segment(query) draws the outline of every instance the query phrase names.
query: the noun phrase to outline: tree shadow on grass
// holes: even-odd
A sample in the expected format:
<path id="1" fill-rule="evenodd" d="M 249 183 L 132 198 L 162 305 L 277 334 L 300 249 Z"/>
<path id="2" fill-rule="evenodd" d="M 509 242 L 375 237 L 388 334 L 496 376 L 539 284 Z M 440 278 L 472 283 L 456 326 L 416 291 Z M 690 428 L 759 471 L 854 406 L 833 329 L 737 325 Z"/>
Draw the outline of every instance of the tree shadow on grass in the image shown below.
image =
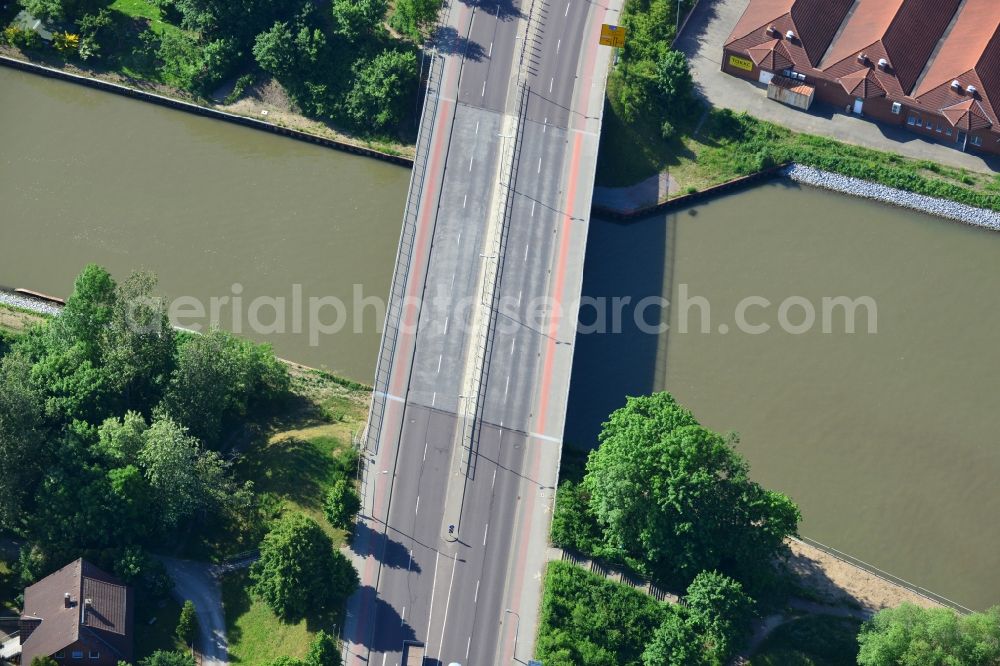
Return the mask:
<path id="1" fill-rule="evenodd" d="M 334 458 L 313 442 L 293 437 L 272 442 L 259 441 L 244 454 L 239 466 L 240 478 L 252 480 L 258 492 L 270 492 L 310 509 L 321 509 L 323 502 L 323 490 L 336 474 L 339 466 Z"/>

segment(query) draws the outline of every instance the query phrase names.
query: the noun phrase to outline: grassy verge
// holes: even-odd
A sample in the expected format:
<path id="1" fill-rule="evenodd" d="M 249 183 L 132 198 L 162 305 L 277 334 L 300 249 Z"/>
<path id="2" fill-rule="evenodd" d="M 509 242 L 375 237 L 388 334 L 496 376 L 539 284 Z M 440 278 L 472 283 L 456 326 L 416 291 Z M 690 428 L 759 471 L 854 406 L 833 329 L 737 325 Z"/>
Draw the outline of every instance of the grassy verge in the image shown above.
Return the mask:
<path id="1" fill-rule="evenodd" d="M 247 591 L 248 575 L 244 570 L 226 575 L 222 581 L 222 596 L 225 610 L 229 657 L 231 663 L 253 666 L 266 664 L 281 656 L 304 657 L 315 632 L 305 620 L 293 624 L 282 622 L 267 605 L 252 598 Z"/>
<path id="2" fill-rule="evenodd" d="M 1000 210 L 1000 176 L 944 166 L 931 161 L 906 158 L 895 154 L 847 144 L 814 135 L 797 133 L 780 126 L 748 115 L 713 109 L 697 119 L 691 118 L 687 130 L 665 141 L 656 129 L 639 123 L 630 126 L 624 123 L 609 103 L 602 135 L 598 169 L 598 183 L 607 186 L 627 186 L 664 171 L 669 172 L 679 185 L 678 195 L 693 189 L 700 190 L 774 165 L 792 161 L 914 192 L 948 199 L 993 210 Z"/>
<path id="3" fill-rule="evenodd" d="M 324 517 L 322 507 L 326 494 L 338 477 L 355 478 L 357 458 L 351 439 L 363 428 L 367 412 L 370 390 L 366 387 L 316 371 L 293 367 L 292 382 L 294 397 L 287 411 L 278 416 L 267 436 L 259 438 L 242 455 L 236 469 L 239 478 L 252 481 L 257 491 L 270 494 L 280 502 L 282 510 L 302 512 L 314 518 L 323 526 L 338 545 L 344 543 L 346 533 L 330 526 Z"/>
<path id="4" fill-rule="evenodd" d="M 629 587 L 606 580 L 569 563 L 557 561 L 549 564 L 545 579 L 536 651 L 538 659 L 548 666 L 588 666 L 600 664 L 640 665 L 642 653 L 671 607 Z"/>
<path id="5" fill-rule="evenodd" d="M 171 596 L 156 605 L 144 604 L 138 604 L 135 622 L 135 631 L 134 646 L 136 663 L 158 650 L 165 650 L 169 651 L 186 649 L 184 645 L 176 638 L 175 633 L 181 608 L 180 604 Z"/>
<path id="6" fill-rule="evenodd" d="M 856 638 L 861 625 L 859 620 L 827 616 L 809 616 L 793 620 L 776 628 L 758 648 L 750 662 L 752 666 L 852 666 L 857 663 L 858 643 Z"/>

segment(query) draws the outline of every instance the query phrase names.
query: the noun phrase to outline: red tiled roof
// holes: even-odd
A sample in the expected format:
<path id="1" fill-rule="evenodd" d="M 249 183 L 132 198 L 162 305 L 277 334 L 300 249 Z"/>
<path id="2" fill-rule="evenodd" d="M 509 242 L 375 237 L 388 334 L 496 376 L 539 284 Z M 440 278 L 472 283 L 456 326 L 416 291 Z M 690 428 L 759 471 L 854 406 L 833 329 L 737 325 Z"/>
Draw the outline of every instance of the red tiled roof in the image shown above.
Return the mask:
<path id="1" fill-rule="evenodd" d="M 796 27 L 796 33 L 808 55 L 811 66 L 815 66 L 827 50 L 848 12 L 854 3 L 854 0 L 797 0 L 789 12 Z"/>
<path id="2" fill-rule="evenodd" d="M 808 96 L 814 92 L 815 87 L 797 80 L 791 79 L 784 76 L 776 75 L 771 80 L 770 85 L 777 87 L 786 89 L 799 94 Z"/>
<path id="3" fill-rule="evenodd" d="M 748 51 L 751 58 L 757 66 L 772 71 L 779 71 L 793 67 L 793 61 L 782 41 L 775 39 L 769 42 L 750 48 Z"/>
<path id="4" fill-rule="evenodd" d="M 946 108 L 942 110 L 943 114 L 954 127 L 968 131 L 982 129 L 990 127 L 992 123 L 982 106 L 978 101 L 971 99 Z"/>
<path id="5" fill-rule="evenodd" d="M 930 61 L 912 96 L 920 97 L 943 83 L 948 83 L 977 66 L 990 46 L 1000 27 L 1000 11 L 997 0 L 967 0 L 961 8 L 951 30 L 945 35 L 938 52 Z"/>
<path id="6" fill-rule="evenodd" d="M 736 40 L 746 36 L 762 27 L 766 28 L 768 24 L 789 13 L 796 0 L 751 0 L 751 1 L 726 41 L 727 45 Z"/>
<path id="7" fill-rule="evenodd" d="M 819 64 L 820 68 L 824 69 L 848 58 L 852 58 L 872 45 L 882 39 L 905 0 L 859 0 L 834 38 L 831 45 Z"/>
<path id="8" fill-rule="evenodd" d="M 847 93 L 857 98 L 866 99 L 886 96 L 886 90 L 877 79 L 873 69 L 865 67 L 855 72 L 844 76 L 839 79 L 841 85 Z"/>

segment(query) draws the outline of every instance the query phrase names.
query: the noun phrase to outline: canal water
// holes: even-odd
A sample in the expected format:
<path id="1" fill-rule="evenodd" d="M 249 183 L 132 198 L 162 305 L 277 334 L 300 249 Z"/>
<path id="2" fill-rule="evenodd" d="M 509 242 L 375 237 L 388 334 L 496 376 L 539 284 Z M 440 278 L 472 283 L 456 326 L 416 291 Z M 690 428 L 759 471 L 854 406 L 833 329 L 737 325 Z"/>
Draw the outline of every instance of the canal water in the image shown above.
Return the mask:
<path id="1" fill-rule="evenodd" d="M 183 313 L 206 314 L 179 319 L 183 325 L 210 324 L 213 298 L 223 328 L 240 328 L 245 335 L 273 344 L 278 354 L 312 366 L 327 368 L 360 381 L 371 382 L 381 327 L 374 305 L 356 314 L 351 307 L 356 283 L 366 296 L 383 299 L 388 292 L 409 175 L 408 169 L 25 73 L 0 67 L 0 286 L 28 288 L 67 297 L 75 277 L 87 262 L 99 262 L 121 279 L 134 269 L 153 270 L 160 278 L 160 289 Z M 315 318 L 324 325 L 309 339 L 310 298 Z M 301 303 L 301 318 L 293 312 L 296 299 Z M 283 325 L 285 334 L 268 334 Z"/>
<path id="2" fill-rule="evenodd" d="M 668 389 L 710 429 L 741 434 L 738 448 L 749 460 L 755 480 L 791 495 L 803 509 L 802 533 L 965 605 L 981 608 L 1000 602 L 1000 410 L 996 409 L 1000 378 L 1000 358 L 996 345 L 1000 322 L 1000 235 L 915 213 L 786 183 L 774 183 L 673 213 L 624 225 L 594 220 L 590 233 L 583 292 L 594 297 L 668 297 L 671 307 L 645 311 L 644 325 L 671 322 L 663 334 L 642 333 L 628 307 L 622 311 L 623 333 L 578 336 L 566 439 L 577 446 L 592 447 L 603 416 L 623 403 L 623 396 Z M 833 310 L 823 333 L 822 298 L 869 298 L 877 307 L 877 333 L 868 333 L 865 307 L 857 310 L 854 334 L 848 334 L 842 308 Z M 757 297 L 746 310 L 744 332 L 737 326 L 737 306 Z M 813 304 L 817 323 L 803 333 L 807 303 Z M 700 306 L 707 303 L 710 320 L 703 330 Z M 594 322 L 592 308 L 583 310 L 582 323 Z M 680 332 L 682 309 L 687 313 L 687 333 Z M 785 328 L 779 312 L 786 301 Z"/>
<path id="3" fill-rule="evenodd" d="M 580 447 L 593 446 L 601 419 L 631 394 L 671 389 L 709 428 L 737 431 L 756 480 L 792 495 L 804 511 L 803 533 L 969 606 L 982 607 L 1000 601 L 1000 446 L 1000 410 L 995 409 L 1000 364 L 994 342 L 1000 326 L 1000 236 L 913 213 L 787 184 L 772 184 L 666 215 L 625 225 L 593 220 L 583 289 L 588 296 L 633 299 L 622 311 L 623 332 L 578 336 L 567 440 Z M 382 298 L 388 290 L 409 174 L 405 169 L 67 84 L 0 68 L 0 284 L 68 295 L 72 279 L 88 261 L 104 264 L 120 278 L 136 267 L 154 270 L 168 297 L 191 296 L 209 308 L 211 299 L 231 298 L 218 307 L 224 328 L 232 328 L 232 297 L 240 297 L 243 333 L 272 343 L 281 356 L 368 382 L 372 376 L 381 327 L 370 308 L 356 317 L 353 293 Z M 338 297 L 348 308 L 345 328 L 310 345 L 307 320 L 301 333 L 293 333 L 296 284 L 308 319 L 309 297 Z M 871 298 L 877 307 L 877 332 L 869 335 L 865 311 L 858 311 L 855 334 L 845 334 L 843 316 L 831 316 L 830 333 L 822 333 L 822 298 Z M 266 336 L 249 330 L 249 303 L 259 297 L 286 298 L 286 332 Z M 784 333 L 778 311 L 790 296 L 815 304 L 816 327 L 801 334 Z M 670 321 L 666 332 L 640 332 L 633 316 L 642 297 L 673 300 L 670 309 L 644 308 L 646 329 Z M 766 334 L 741 333 L 734 312 L 747 297 L 767 298 L 746 309 L 747 325 L 769 324 Z M 680 289 L 686 288 L 688 333 L 680 333 Z M 799 299 L 787 311 L 787 324 L 800 324 L 805 307 Z M 701 333 L 700 296 L 710 307 L 708 332 Z M 328 325 L 338 317 L 333 306 L 323 306 L 320 319 Z M 586 309 L 582 322 L 594 324 L 593 308 Z M 269 320 L 267 307 L 258 310 L 258 320 Z"/>

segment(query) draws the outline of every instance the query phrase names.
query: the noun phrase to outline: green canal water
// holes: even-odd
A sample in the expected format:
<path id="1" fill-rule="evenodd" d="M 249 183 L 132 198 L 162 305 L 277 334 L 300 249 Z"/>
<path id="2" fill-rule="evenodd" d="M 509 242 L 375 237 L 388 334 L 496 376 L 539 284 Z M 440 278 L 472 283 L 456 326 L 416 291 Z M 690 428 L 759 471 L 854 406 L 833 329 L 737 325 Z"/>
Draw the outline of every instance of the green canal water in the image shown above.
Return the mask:
<path id="1" fill-rule="evenodd" d="M 279 355 L 370 383 L 381 330 L 373 307 L 356 314 L 350 308 L 357 283 L 365 296 L 386 297 L 395 256 L 409 172 L 400 167 L 26 73 L 0 67 L 0 286 L 29 288 L 64 297 L 72 290 L 72 280 L 87 262 L 99 262 L 121 279 L 134 269 L 152 270 L 160 277 L 160 289 L 169 299 L 192 298 L 205 309 L 205 317 L 185 317 L 183 325 L 210 325 L 214 297 L 221 327 L 233 328 L 234 316 L 243 334 L 272 343 Z M 328 327 L 309 340 L 310 299 L 335 298 L 349 306 L 342 317 L 327 301 L 313 300 L 316 319 Z M 250 306 L 256 298 L 284 299 L 284 317 L 275 317 L 275 308 L 259 300 L 255 320 L 264 325 L 257 334 L 251 329 Z M 293 301 L 300 292 L 302 317 L 294 317 Z M 281 321 L 284 334 L 266 334 Z"/>
<path id="2" fill-rule="evenodd" d="M 803 533 L 969 606 L 984 607 L 1000 600 L 1000 410 L 996 409 L 1000 363 L 995 343 L 1000 326 L 1000 235 L 819 191 L 775 183 L 682 211 L 626 225 L 592 221 L 584 293 L 591 296 L 666 297 L 676 304 L 662 315 L 673 325 L 666 333 L 641 333 L 626 307 L 623 332 L 578 337 L 567 440 L 591 447 L 602 418 L 628 395 L 668 388 L 714 430 L 737 430 L 756 479 L 791 495 L 804 510 Z M 370 382 L 381 329 L 371 310 L 353 313 L 355 283 L 365 296 L 384 297 L 388 290 L 409 174 L 403 168 L 0 68 L 0 284 L 68 295 L 72 279 L 88 261 L 106 265 L 120 278 L 136 267 L 154 270 L 168 297 L 190 296 L 202 302 L 233 295 L 243 298 L 243 332 L 272 343 L 281 356 Z M 819 319 L 822 297 L 870 297 L 877 306 L 877 333 L 869 334 L 862 313 L 854 335 L 820 329 L 794 336 L 781 330 L 777 307 L 792 295 L 814 303 Z M 348 306 L 346 328 L 310 344 L 308 332 L 294 333 L 290 309 L 299 284 L 307 317 L 309 297 L 336 296 Z M 287 332 L 264 336 L 248 331 L 246 305 L 257 297 L 286 298 Z M 700 334 L 700 310 L 689 307 L 689 333 L 679 333 L 677 300 L 682 286 L 710 304 L 710 332 Z M 749 308 L 746 319 L 771 325 L 771 331 L 754 336 L 737 330 L 734 309 L 746 297 L 766 297 L 774 306 Z M 231 303 L 220 307 L 221 325 L 231 329 Z M 801 321 L 801 305 L 787 315 L 793 324 Z M 337 314 L 327 308 L 321 318 L 329 324 Z"/>

